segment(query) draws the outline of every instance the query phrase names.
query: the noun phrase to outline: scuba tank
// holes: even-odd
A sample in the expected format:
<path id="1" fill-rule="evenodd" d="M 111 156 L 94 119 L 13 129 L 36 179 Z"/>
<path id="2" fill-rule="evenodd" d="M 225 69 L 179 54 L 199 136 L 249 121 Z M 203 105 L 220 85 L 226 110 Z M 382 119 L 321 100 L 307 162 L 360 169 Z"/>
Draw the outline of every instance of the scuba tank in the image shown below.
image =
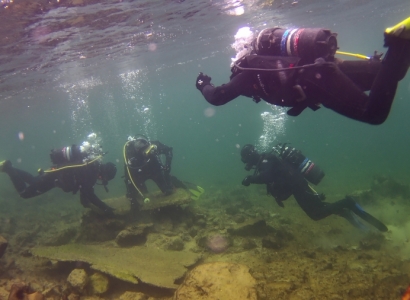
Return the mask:
<path id="1" fill-rule="evenodd" d="M 296 149 L 297 148 L 290 147 L 285 143 L 283 144 L 279 144 L 272 148 L 274 152 L 276 152 L 281 159 L 289 164 L 300 173 L 311 183 L 316 185 L 320 183 L 323 178 L 325 174 L 322 169 L 313 162 L 308 158 L 303 155 L 301 151 Z"/>
<path id="2" fill-rule="evenodd" d="M 253 49 L 257 55 L 276 56 L 286 56 L 301 57 L 301 65 L 314 63 L 315 59 L 319 58 L 323 58 L 327 61 L 332 60 L 338 48 L 337 43 L 336 34 L 327 29 L 317 28 L 305 28 L 285 29 L 276 27 L 262 30 L 252 44 Z"/>

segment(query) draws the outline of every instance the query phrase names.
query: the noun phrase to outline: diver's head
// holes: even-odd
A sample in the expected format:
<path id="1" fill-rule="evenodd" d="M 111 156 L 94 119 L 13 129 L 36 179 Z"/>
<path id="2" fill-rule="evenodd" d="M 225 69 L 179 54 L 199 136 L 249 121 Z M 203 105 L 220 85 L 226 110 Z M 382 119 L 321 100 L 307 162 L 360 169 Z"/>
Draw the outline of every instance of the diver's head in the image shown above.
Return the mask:
<path id="1" fill-rule="evenodd" d="M 135 139 L 134 144 L 134 148 L 138 154 L 139 152 L 145 156 L 148 156 L 155 153 L 157 146 L 153 144 L 150 143 L 146 138 L 142 137 L 139 137 Z"/>
<path id="2" fill-rule="evenodd" d="M 241 151 L 241 161 L 246 164 L 245 169 L 249 171 L 251 168 L 257 164 L 260 158 L 260 156 L 259 154 L 253 145 L 249 144 L 245 144 L 247 145 L 244 145 Z"/>
<path id="3" fill-rule="evenodd" d="M 100 169 L 100 175 L 99 173 L 100 178 L 102 181 L 103 185 L 107 185 L 109 181 L 116 177 L 115 176 L 117 171 L 116 165 L 114 163 L 108 162 L 109 163 L 101 164 Z"/>
<path id="4" fill-rule="evenodd" d="M 148 140 L 142 137 L 138 137 L 138 138 L 134 140 L 134 148 L 137 152 L 141 152 L 142 153 L 145 149 L 149 147 L 150 143 Z"/>

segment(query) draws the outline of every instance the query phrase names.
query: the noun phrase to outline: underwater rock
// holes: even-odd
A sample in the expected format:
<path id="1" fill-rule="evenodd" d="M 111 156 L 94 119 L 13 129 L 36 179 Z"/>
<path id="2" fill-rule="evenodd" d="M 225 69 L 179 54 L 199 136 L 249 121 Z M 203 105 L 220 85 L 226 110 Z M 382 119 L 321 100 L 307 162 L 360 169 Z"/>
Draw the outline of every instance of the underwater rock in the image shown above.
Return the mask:
<path id="1" fill-rule="evenodd" d="M 176 251 L 180 251 L 184 249 L 184 244 L 183 240 L 179 237 L 177 237 L 173 239 L 166 244 L 165 248 L 168 250 Z"/>
<path id="2" fill-rule="evenodd" d="M 130 292 L 128 291 L 126 292 L 120 296 L 119 300 L 147 300 L 148 298 L 145 294 L 137 292 Z"/>
<path id="3" fill-rule="evenodd" d="M 158 209 L 163 207 L 172 206 L 179 206 L 189 204 L 192 200 L 189 192 L 182 188 L 178 188 L 170 195 L 163 195 L 162 192 L 156 192 L 149 195 L 150 202 L 142 203 L 141 211 Z"/>
<path id="4" fill-rule="evenodd" d="M 8 241 L 2 236 L 0 234 L 0 259 L 3 256 L 6 250 L 8 245 Z"/>
<path id="5" fill-rule="evenodd" d="M 126 229 L 119 232 L 115 239 L 115 241 L 119 246 L 123 247 L 127 247 L 144 244 L 146 242 L 147 230 L 153 226 L 153 225 L 154 224 L 151 223 L 147 224 L 141 224 L 134 226 L 129 227 Z"/>
<path id="6" fill-rule="evenodd" d="M 36 237 L 36 233 L 28 231 L 22 231 L 15 235 L 15 241 L 13 244 L 17 245 L 19 247 L 30 246 L 35 241 Z"/>
<path id="7" fill-rule="evenodd" d="M 104 293 L 108 290 L 109 286 L 109 281 L 108 277 L 103 274 L 99 272 L 97 272 L 90 276 L 90 283 L 91 289 L 93 294 L 100 295 Z"/>
<path id="8" fill-rule="evenodd" d="M 244 222 L 245 222 L 245 217 L 243 215 L 239 214 L 238 214 L 234 216 L 233 219 L 236 223 L 240 224 Z"/>
<path id="9" fill-rule="evenodd" d="M 76 236 L 77 232 L 77 228 L 75 227 L 69 227 L 58 231 L 57 235 L 51 237 L 47 239 L 44 243 L 45 245 L 52 246 L 56 246 L 63 245 L 68 243 Z"/>
<path id="10" fill-rule="evenodd" d="M 194 227 L 191 227 L 188 231 L 189 236 L 193 238 L 198 234 L 198 228 L 196 226 L 192 226 Z"/>
<path id="11" fill-rule="evenodd" d="M 239 264 L 223 262 L 213 262 L 200 265 L 189 272 L 184 281 L 176 291 L 172 300 L 189 300 L 193 299 L 200 300 L 216 299 L 233 300 L 257 300 L 256 281 L 251 275 L 247 266 Z"/>
<path id="12" fill-rule="evenodd" d="M 156 246 L 151 246 L 122 248 L 108 244 L 103 245 L 68 244 L 63 246 L 53 247 L 34 247 L 31 251 L 33 255 L 59 261 L 72 262 L 83 262 L 90 265 L 90 269 L 104 273 L 124 281 L 136 284 L 140 282 L 163 288 L 174 289 L 178 287 L 175 281 L 183 277 L 189 267 L 195 264 L 199 259 L 201 255 L 186 251 L 166 251 L 158 249 Z"/>
<path id="13" fill-rule="evenodd" d="M 232 206 L 227 207 L 225 210 L 226 214 L 234 216 L 233 215 L 239 214 L 238 213 L 240 212 L 238 207 L 232 205 Z"/>
<path id="14" fill-rule="evenodd" d="M 206 227 L 207 223 L 205 219 L 204 218 L 200 218 L 196 221 L 196 225 L 203 228 Z"/>
<path id="15" fill-rule="evenodd" d="M 92 211 L 86 211 L 82 216 L 81 224 L 78 235 L 76 239 L 77 242 L 83 241 L 90 242 L 102 242 L 111 240 L 115 239 L 115 238 L 120 230 L 124 229 L 125 225 L 125 222 L 118 220 L 113 219 L 109 219 L 96 213 Z"/>
<path id="16" fill-rule="evenodd" d="M 84 290 L 88 282 L 88 276 L 84 269 L 74 269 L 69 275 L 67 279 L 67 281 L 74 290 L 80 293 L 82 293 Z"/>
<path id="17" fill-rule="evenodd" d="M 267 223 L 263 220 L 250 220 L 250 221 L 243 223 L 227 229 L 228 233 L 232 235 L 243 236 L 265 236 L 276 231 L 274 228 L 266 224 Z"/>
<path id="18" fill-rule="evenodd" d="M 72 294 L 68 295 L 67 300 L 80 300 L 80 295 L 74 293 L 70 293 Z"/>
<path id="19" fill-rule="evenodd" d="M 375 233 L 367 236 L 360 240 L 359 244 L 361 249 L 366 250 L 380 250 L 382 246 L 385 241 L 385 236 L 381 234 L 377 233 Z"/>
<path id="20" fill-rule="evenodd" d="M 279 249 L 283 247 L 284 245 L 283 241 L 273 236 L 267 236 L 269 237 L 264 237 L 262 240 L 262 245 L 264 248 L 275 249 Z"/>
<path id="21" fill-rule="evenodd" d="M 29 286 L 24 284 L 25 283 L 16 283 L 18 284 L 13 284 L 10 290 L 10 293 L 8 297 L 8 300 L 42 300 L 45 298 L 44 297 L 41 293 L 37 292 L 31 292 L 31 290 Z"/>
<path id="22" fill-rule="evenodd" d="M 246 238 L 244 240 L 243 238 L 242 244 L 242 248 L 245 250 L 250 250 L 256 248 L 257 246 L 256 242 L 252 239 Z"/>

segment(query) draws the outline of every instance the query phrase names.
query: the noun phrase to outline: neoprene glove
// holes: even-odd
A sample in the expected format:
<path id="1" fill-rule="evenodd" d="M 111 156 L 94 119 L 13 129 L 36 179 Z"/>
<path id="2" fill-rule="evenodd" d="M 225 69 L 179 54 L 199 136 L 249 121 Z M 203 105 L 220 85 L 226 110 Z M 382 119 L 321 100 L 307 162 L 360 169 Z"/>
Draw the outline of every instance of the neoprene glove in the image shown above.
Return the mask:
<path id="1" fill-rule="evenodd" d="M 211 80 L 212 78 L 206 75 L 201 72 L 200 72 L 196 80 L 196 88 L 202 92 L 202 89 L 207 85 L 212 85 L 211 82 Z"/>
<path id="2" fill-rule="evenodd" d="M 243 179 L 242 184 L 243 185 L 245 186 L 249 186 L 251 183 L 251 178 L 252 176 L 250 175 L 248 176 L 247 176 Z"/>

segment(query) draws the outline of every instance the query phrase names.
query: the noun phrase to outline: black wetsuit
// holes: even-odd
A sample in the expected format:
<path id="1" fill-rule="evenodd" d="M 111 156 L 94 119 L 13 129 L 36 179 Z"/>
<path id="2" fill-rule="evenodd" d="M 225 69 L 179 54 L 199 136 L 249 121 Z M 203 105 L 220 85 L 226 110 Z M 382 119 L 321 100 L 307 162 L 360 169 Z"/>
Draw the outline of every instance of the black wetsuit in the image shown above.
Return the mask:
<path id="1" fill-rule="evenodd" d="M 382 231 L 387 231 L 387 228 L 382 223 L 363 211 L 361 207 L 357 205 L 351 197 L 346 198 L 333 203 L 324 202 L 322 197 L 311 188 L 301 173 L 296 170 L 289 164 L 282 160 L 272 153 L 262 153 L 256 166 L 254 175 L 247 176 L 243 182 L 244 185 L 255 184 L 266 184 L 268 194 L 272 194 L 279 206 L 284 207 L 283 201 L 293 195 L 298 204 L 309 217 L 314 220 L 320 220 L 330 215 L 335 214 L 347 219 L 352 223 L 352 217 L 349 213 L 350 210 Z"/>
<path id="2" fill-rule="evenodd" d="M 383 123 L 388 116 L 396 91 L 398 83 L 405 75 L 410 64 L 410 41 L 390 37 L 385 42 L 389 48 L 383 60 L 379 61 L 375 59 L 367 61 L 344 61 L 333 59 L 326 61 L 322 59 L 316 60 L 315 65 L 301 69 L 277 72 L 257 71 L 250 71 L 245 68 L 272 69 L 300 66 L 298 58 L 285 57 L 261 56 L 251 54 L 239 61 L 239 66 L 246 69 L 233 68 L 230 82 L 217 87 L 209 84 L 203 87 L 202 93 L 206 100 L 211 104 L 219 106 L 231 101 L 240 95 L 253 98 L 257 102 L 261 99 L 269 103 L 280 106 L 292 107 L 287 114 L 294 116 L 300 114 L 307 106 L 316 111 L 320 104 L 350 118 L 375 125 Z M 365 91 L 371 91 L 367 95 Z"/>
<path id="3" fill-rule="evenodd" d="M 145 182 L 150 179 L 154 181 L 161 191 L 166 195 L 172 194 L 174 187 L 180 187 L 185 188 L 185 185 L 174 176 L 170 175 L 172 159 L 173 157 L 172 147 L 167 146 L 158 141 L 152 141 L 151 144 L 157 147 L 153 154 L 146 156 L 142 153 L 136 151 L 133 144 L 129 143 L 126 148 L 126 155 L 128 163 L 128 167 L 124 165 L 125 177 L 125 182 L 127 190 L 127 196 L 131 201 L 131 206 L 137 208 L 139 205 L 137 200 L 142 198 L 138 191 L 134 188 L 133 181 L 141 193 L 147 194 L 148 192 Z M 165 156 L 165 162 L 162 162 L 161 155 Z M 130 179 L 128 169 L 132 177 L 132 181 Z"/>
<path id="4" fill-rule="evenodd" d="M 92 204 L 100 209 L 105 213 L 111 215 L 113 210 L 113 209 L 106 204 L 95 195 L 93 188 L 99 176 L 99 162 L 95 162 L 85 166 L 63 169 L 57 171 L 49 172 L 34 176 L 27 172 L 13 167 L 12 166 L 8 167 L 6 172 L 9 176 L 15 188 L 19 193 L 22 198 L 31 198 L 42 194 L 50 190 L 55 187 L 61 188 L 65 192 L 71 192 L 74 194 L 80 191 L 80 199 L 81 203 L 84 207 L 88 207 Z M 53 166 L 58 169 L 64 166 Z"/>

